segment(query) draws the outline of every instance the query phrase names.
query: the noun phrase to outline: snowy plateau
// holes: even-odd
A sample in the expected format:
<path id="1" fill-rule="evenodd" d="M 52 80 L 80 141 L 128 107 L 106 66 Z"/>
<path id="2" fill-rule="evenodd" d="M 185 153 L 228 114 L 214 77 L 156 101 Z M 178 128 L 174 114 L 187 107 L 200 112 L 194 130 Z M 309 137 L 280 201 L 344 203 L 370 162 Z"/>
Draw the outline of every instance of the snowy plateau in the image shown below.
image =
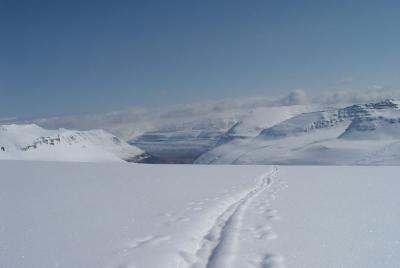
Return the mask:
<path id="1" fill-rule="evenodd" d="M 273 268 L 292 267 L 301 268 L 342 267 L 355 268 L 398 267 L 400 260 L 400 215 L 399 180 L 396 174 L 400 173 L 400 167 L 384 167 L 284 166 L 152 165 L 121 163 L 83 163 L 16 161 L 0 161 L 1 178 L 0 183 L 0 266 L 18 268 L 45 268 L 49 267 L 78 268 L 93 268 L 192 267 Z"/>

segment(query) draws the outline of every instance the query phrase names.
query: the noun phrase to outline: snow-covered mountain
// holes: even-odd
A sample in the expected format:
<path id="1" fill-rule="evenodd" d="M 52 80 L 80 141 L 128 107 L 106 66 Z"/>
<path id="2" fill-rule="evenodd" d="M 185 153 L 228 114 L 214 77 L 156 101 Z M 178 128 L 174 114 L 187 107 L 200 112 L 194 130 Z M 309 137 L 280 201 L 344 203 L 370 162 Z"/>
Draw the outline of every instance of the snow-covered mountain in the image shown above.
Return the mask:
<path id="1" fill-rule="evenodd" d="M 34 123 L 46 128 L 57 129 L 61 127 L 81 130 L 102 129 L 115 135 L 146 152 L 147 158 L 138 157 L 132 160 L 150 163 L 254 164 L 400 164 L 396 148 L 400 147 L 399 112 L 399 102 L 388 99 L 382 99 L 380 95 L 372 94 L 374 101 L 362 103 L 371 99 L 370 93 L 365 97 L 344 97 L 340 94 L 335 94 L 322 100 L 306 98 L 299 91 L 280 98 L 247 98 L 181 105 L 167 108 L 131 109 L 103 114 L 58 117 L 29 120 L 24 121 Z"/>
<path id="2" fill-rule="evenodd" d="M 275 107 L 310 104 L 321 104 L 320 98 L 307 98 L 302 90 L 295 90 L 286 95 L 273 97 L 274 96 L 260 96 L 233 98 L 217 100 L 201 101 L 192 103 L 180 104 L 164 107 L 134 107 L 103 113 L 81 114 L 73 114 L 39 118 L 0 118 L 0 124 L 9 124 L 13 123 L 26 124 L 35 124 L 48 129 L 54 129 L 63 128 L 81 130 L 102 129 L 115 135 L 126 141 L 133 140 L 147 132 L 162 132 L 166 130 L 176 129 L 187 130 L 192 126 L 196 126 L 205 122 L 240 121 L 253 110 Z M 331 98 L 324 97 L 324 99 L 334 100 L 335 103 L 349 102 L 354 98 L 345 94 L 336 94 Z M 381 98 L 380 94 L 374 94 L 375 98 L 377 97 Z M 367 94 L 363 93 L 363 97 Z"/>
<path id="3" fill-rule="evenodd" d="M 51 130 L 45 129 L 33 124 L 23 125 L 4 125 L 0 126 L 0 159 L 36 160 L 51 161 L 78 161 L 91 162 L 114 161 L 130 160 L 143 154 L 143 151 L 136 147 L 130 145 L 113 135 L 102 130 L 81 131 L 69 130 L 65 129 Z"/>
<path id="4" fill-rule="evenodd" d="M 236 114 L 220 114 L 215 117 L 201 117 L 195 118 L 190 121 L 183 123 L 178 120 L 156 131 L 147 132 L 130 141 L 130 143 L 139 147 L 153 157 L 146 159 L 146 162 L 161 163 L 191 163 L 200 156 L 212 149 L 228 142 L 234 139 L 240 139 L 254 137 L 264 128 L 275 124 L 303 112 L 311 110 L 313 106 L 297 105 L 292 106 L 264 107 L 242 110 Z"/>
<path id="5" fill-rule="evenodd" d="M 300 114 L 270 127 L 264 128 L 255 138 L 234 139 L 213 149 L 199 157 L 195 162 L 206 164 L 312 164 L 321 164 L 328 165 L 332 164 L 347 165 L 362 164 L 366 165 L 371 164 L 400 165 L 400 152 L 396 149 L 400 148 L 400 115 L 399 102 L 392 100 L 387 100 L 381 102 L 350 106 L 337 109 L 333 108 L 324 110 Z"/>

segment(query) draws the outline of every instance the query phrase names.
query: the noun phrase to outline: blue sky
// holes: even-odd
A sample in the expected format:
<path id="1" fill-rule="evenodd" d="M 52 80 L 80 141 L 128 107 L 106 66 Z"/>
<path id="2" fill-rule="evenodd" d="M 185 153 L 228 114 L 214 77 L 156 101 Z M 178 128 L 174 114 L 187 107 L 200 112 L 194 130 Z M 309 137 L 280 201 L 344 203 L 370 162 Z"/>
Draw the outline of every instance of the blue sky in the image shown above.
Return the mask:
<path id="1" fill-rule="evenodd" d="M 346 90 L 366 90 L 374 86 L 397 89 L 400 81 L 400 14 L 400 3 L 396 1 L 284 1 L 216 1 L 82 1 L 40 0 L 36 1 L 0 0 L 0 100 L 0 117 L 15 116 L 22 117 L 103 111 L 135 106 L 158 106 L 202 100 L 261 95 L 282 95 L 296 88 L 302 88 L 309 94 L 316 94 L 323 91 Z"/>

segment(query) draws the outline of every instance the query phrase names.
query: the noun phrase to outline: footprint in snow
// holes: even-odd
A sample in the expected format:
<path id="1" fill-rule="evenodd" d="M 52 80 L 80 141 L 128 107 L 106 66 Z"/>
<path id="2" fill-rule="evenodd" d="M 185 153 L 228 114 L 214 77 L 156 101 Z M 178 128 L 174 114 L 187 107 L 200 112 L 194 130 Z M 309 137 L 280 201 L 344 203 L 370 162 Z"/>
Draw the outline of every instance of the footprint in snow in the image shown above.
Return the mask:
<path id="1" fill-rule="evenodd" d="M 173 218 L 168 221 L 169 223 L 182 222 L 187 222 L 191 219 L 190 218 L 182 216 L 174 218 Z"/>
<path id="2" fill-rule="evenodd" d="M 187 264 L 194 263 L 196 259 L 196 257 L 192 255 L 194 254 L 192 254 L 184 251 L 179 251 L 179 255 L 183 261 L 183 262 Z"/>
<path id="3" fill-rule="evenodd" d="M 278 220 L 280 219 L 278 215 L 277 217 L 277 210 L 273 209 L 267 209 L 264 211 L 266 219 L 271 220 Z"/>
<path id="4" fill-rule="evenodd" d="M 268 254 L 264 256 L 260 264 L 260 268 L 285 268 L 284 262 L 284 258 L 282 256 L 275 254 Z"/>
<path id="5" fill-rule="evenodd" d="M 129 243 L 128 247 L 132 249 L 141 247 L 146 246 L 151 246 L 156 245 L 163 241 L 167 241 L 170 240 L 170 236 L 161 235 L 157 235 L 155 236 L 148 236 L 141 238 L 136 239 L 130 243 Z"/>
<path id="6" fill-rule="evenodd" d="M 265 225 L 260 225 L 253 228 L 251 228 L 251 230 L 253 234 L 256 239 L 263 239 L 272 240 L 277 238 L 277 235 L 273 232 L 270 230 L 272 229 L 271 226 Z"/>
<path id="7" fill-rule="evenodd" d="M 255 210 L 255 213 L 260 214 L 265 214 L 269 209 L 268 210 L 267 206 L 263 205 L 258 205 L 260 206 L 256 206 L 254 210 Z"/>

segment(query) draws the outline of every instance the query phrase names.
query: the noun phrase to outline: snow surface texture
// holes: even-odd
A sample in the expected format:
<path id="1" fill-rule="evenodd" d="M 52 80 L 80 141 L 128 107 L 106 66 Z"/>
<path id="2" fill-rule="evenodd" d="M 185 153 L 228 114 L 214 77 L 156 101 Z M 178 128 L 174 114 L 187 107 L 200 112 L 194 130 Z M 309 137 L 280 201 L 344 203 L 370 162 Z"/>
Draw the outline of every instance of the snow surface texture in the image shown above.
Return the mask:
<path id="1" fill-rule="evenodd" d="M 325 165 L 400 165 L 400 153 L 398 149 L 400 145 L 400 110 L 396 101 L 388 100 L 382 102 L 359 105 L 354 105 L 338 109 L 332 108 L 314 112 L 300 114 L 260 131 L 258 136 L 232 140 L 214 148 L 199 157 L 195 162 L 205 164 L 252 164 Z"/>
<path id="2" fill-rule="evenodd" d="M 92 162 L 117 161 L 127 160 L 137 156 L 143 153 L 143 151 L 102 130 L 80 131 L 76 131 L 63 129 L 55 130 L 47 130 L 35 125 L 32 124 L 28 125 L 4 125 L 0 126 L 0 159 L 38 160 L 47 161 L 69 161 Z"/>
<path id="3" fill-rule="evenodd" d="M 101 164 L 0 161 L 1 178 L 0 183 L 0 212 L 2 216 L 0 223 L 0 262 L 2 267 L 29 268 L 65 267 L 88 268 L 223 267 L 241 268 L 245 267 L 266 268 L 290 267 L 303 268 L 337 267 L 354 268 L 396 267 L 400 261 L 399 197 L 398 190 L 400 183 L 396 176 L 400 171 L 399 167 L 290 167 L 252 166 L 199 166 L 143 165 L 120 163 Z"/>

